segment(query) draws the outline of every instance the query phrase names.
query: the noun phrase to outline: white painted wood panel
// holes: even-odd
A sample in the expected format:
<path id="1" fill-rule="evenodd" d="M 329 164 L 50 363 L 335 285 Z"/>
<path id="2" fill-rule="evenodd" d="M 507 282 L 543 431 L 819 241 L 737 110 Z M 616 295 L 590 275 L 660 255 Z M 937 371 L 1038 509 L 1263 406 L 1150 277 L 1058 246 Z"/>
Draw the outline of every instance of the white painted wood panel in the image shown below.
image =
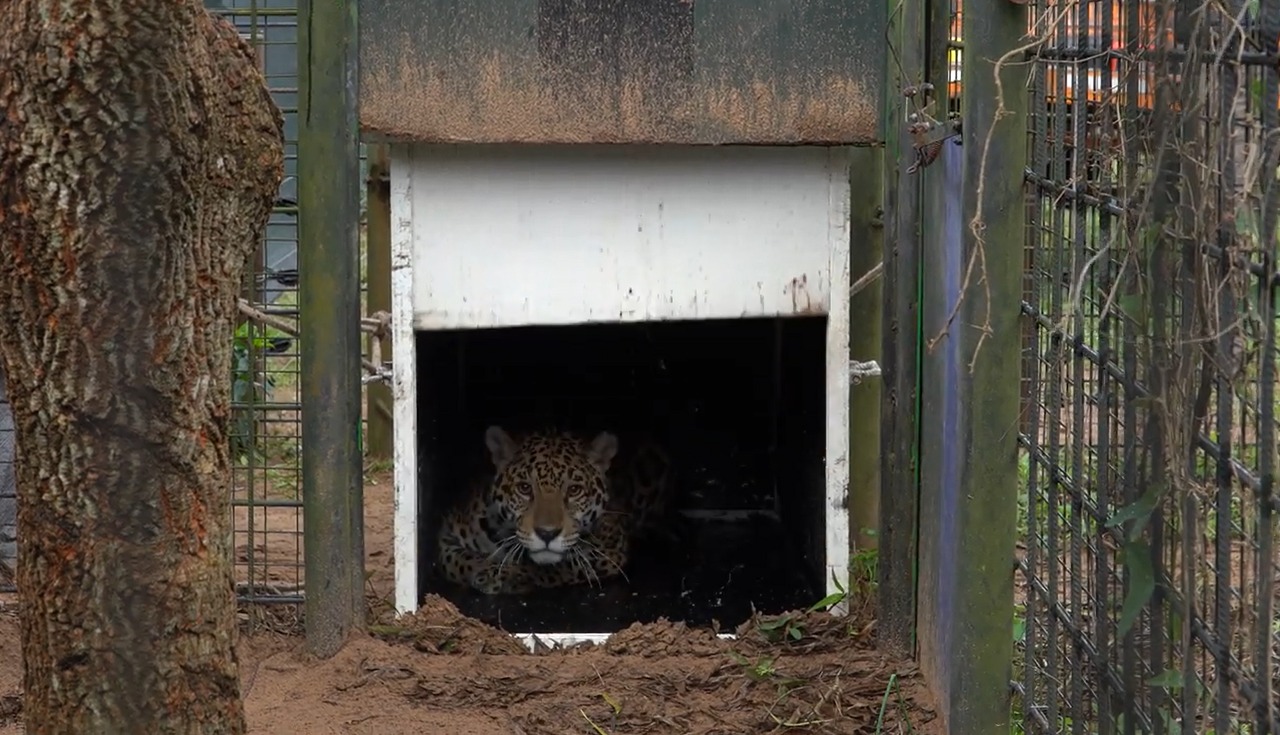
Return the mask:
<path id="1" fill-rule="evenodd" d="M 826 359 L 827 421 L 825 483 L 826 586 L 831 593 L 848 578 L 850 528 L 847 511 L 849 420 L 849 170 L 846 150 L 831 148 L 517 147 L 396 145 L 391 154 L 393 386 L 395 429 L 395 606 L 402 615 L 418 608 L 417 372 L 414 330 L 575 323 L 829 314 Z"/>
<path id="2" fill-rule="evenodd" d="M 850 203 L 847 189 L 843 198 L 833 200 L 828 212 L 829 225 L 832 231 L 831 246 L 828 256 L 832 295 L 827 323 L 825 364 L 826 422 L 826 445 L 824 455 L 826 488 L 825 507 L 826 574 L 825 583 L 828 594 L 833 594 L 843 585 L 847 590 L 850 552 L 850 523 L 848 509 L 849 479 L 850 411 L 849 394 L 851 386 L 850 365 L 850 290 L 851 286 L 850 261 Z M 832 614 L 843 615 L 847 613 L 847 603 L 843 601 L 829 610 Z"/>
<path id="3" fill-rule="evenodd" d="M 418 501 L 416 347 L 413 325 L 413 234 L 412 179 L 403 168 L 410 159 L 405 145 L 392 146 L 390 159 L 392 339 L 393 455 L 394 509 L 393 528 L 394 596 L 397 613 L 405 614 L 416 610 L 419 604 Z"/>
<path id="4" fill-rule="evenodd" d="M 412 192 L 410 201 L 398 204 L 412 208 L 415 328 L 438 329 L 680 319 L 701 319 L 826 313 L 830 307 L 831 284 L 830 259 L 835 238 L 847 237 L 847 226 L 833 221 L 833 208 L 846 212 L 849 188 L 847 149 L 812 147 L 496 146 L 414 145 L 391 175 L 409 177 L 398 185 Z"/>

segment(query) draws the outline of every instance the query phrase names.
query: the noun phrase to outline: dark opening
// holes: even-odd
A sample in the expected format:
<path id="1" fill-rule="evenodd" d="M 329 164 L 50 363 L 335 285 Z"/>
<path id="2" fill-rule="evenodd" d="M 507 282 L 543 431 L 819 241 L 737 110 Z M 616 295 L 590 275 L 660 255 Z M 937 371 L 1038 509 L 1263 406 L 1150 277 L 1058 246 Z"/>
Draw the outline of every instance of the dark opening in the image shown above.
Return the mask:
<path id="1" fill-rule="evenodd" d="M 515 328 L 417 333 L 421 591 L 438 593 L 454 602 L 462 612 L 510 631 L 609 632 L 662 617 L 695 625 L 737 626 L 756 609 L 769 614 L 813 603 L 824 590 L 825 317 L 783 318 Z M 447 583 L 435 573 L 436 539 L 442 515 L 480 463 L 488 461 L 482 434 L 490 423 L 516 429 L 548 424 L 589 434 L 606 428 L 624 440 L 628 431 L 645 430 L 660 439 L 671 456 L 676 501 L 667 519 L 674 537 L 636 547 L 624 579 L 522 595 L 488 596 Z"/>

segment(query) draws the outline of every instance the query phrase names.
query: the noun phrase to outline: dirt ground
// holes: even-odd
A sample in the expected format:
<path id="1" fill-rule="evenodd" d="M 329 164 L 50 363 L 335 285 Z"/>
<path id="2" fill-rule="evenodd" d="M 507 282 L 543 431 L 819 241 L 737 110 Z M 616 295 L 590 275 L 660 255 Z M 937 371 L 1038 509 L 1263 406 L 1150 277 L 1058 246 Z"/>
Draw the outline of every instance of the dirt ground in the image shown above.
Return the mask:
<path id="1" fill-rule="evenodd" d="M 340 653 L 327 661 L 307 657 L 294 619 L 276 617 L 274 626 L 257 625 L 240 640 L 242 687 L 251 733 L 287 735 L 448 733 L 452 735 L 620 735 L 629 733 L 750 734 L 780 732 L 862 734 L 938 732 L 933 706 L 913 663 L 885 658 L 874 649 L 874 622 L 864 601 L 853 601 L 858 612 L 840 620 L 822 613 L 795 613 L 787 624 L 755 619 L 739 627 L 737 640 L 719 640 L 710 632 L 665 622 L 628 628 L 602 644 L 533 652 L 499 631 L 462 616 L 446 601 L 430 596 L 418 614 L 396 622 L 387 612 L 391 580 L 391 489 L 384 472 L 366 487 L 366 542 L 370 575 L 371 633 L 354 636 Z M 22 734 L 17 603 L 0 596 L 0 735 Z"/>

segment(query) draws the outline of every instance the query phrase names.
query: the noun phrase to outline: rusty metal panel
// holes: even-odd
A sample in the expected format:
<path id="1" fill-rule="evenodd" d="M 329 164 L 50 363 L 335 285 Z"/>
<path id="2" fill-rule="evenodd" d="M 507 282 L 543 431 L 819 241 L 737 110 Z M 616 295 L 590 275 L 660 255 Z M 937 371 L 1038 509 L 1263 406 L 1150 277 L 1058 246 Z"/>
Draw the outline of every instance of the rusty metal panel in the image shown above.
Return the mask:
<path id="1" fill-rule="evenodd" d="M 873 0 L 360 0 L 360 124 L 372 140 L 492 143 L 869 144 L 881 141 L 879 114 L 885 53 L 885 2 Z"/>

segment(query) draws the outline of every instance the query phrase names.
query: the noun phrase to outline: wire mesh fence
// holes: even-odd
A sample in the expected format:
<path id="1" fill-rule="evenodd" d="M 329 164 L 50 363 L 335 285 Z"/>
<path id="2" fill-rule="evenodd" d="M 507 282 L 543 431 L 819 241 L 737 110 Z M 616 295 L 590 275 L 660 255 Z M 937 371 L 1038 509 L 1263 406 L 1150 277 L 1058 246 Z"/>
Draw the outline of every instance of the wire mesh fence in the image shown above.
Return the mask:
<path id="1" fill-rule="evenodd" d="M 241 297 L 256 314 L 252 319 L 243 311 L 234 335 L 232 374 L 232 452 L 235 463 L 232 503 L 237 594 L 243 603 L 300 603 L 304 592 L 301 487 L 301 407 L 299 397 L 300 376 L 298 355 L 297 184 L 297 13 L 292 0 L 206 0 L 206 7 L 233 23 L 256 50 L 269 90 L 284 116 L 285 176 L 264 236 L 255 256 Z"/>
<path id="2" fill-rule="evenodd" d="M 277 321 L 285 330 L 264 324 L 264 318 L 239 320 L 233 339 L 232 396 L 232 450 L 236 465 L 233 480 L 233 513 L 235 568 L 238 596 L 246 603 L 300 603 L 303 590 L 300 463 L 301 436 L 297 334 L 297 127 L 296 10 L 291 3 L 275 0 L 206 0 L 206 7 L 232 22 L 256 49 L 269 88 L 285 119 L 285 176 L 263 240 L 252 263 L 243 296 L 248 306 L 269 321 Z M 0 592 L 13 591 L 17 541 L 14 431 L 3 379 L 0 375 Z"/>
<path id="3" fill-rule="evenodd" d="M 1280 1 L 1033 0 L 1030 15 L 1032 77 L 1028 131 L 1023 419 L 1020 433 L 1025 489 L 1022 498 L 1015 708 L 1028 733 L 1280 733 L 1276 526 L 1276 424 L 1277 170 L 1277 40 L 1280 35 Z"/>
<path id="4" fill-rule="evenodd" d="M 16 449 L 14 423 L 6 388 L 4 372 L 0 369 L 0 592 L 12 592 L 16 590 L 17 530 L 17 496 L 16 475 L 14 462 Z"/>
<path id="5" fill-rule="evenodd" d="M 284 116 L 285 176 L 263 240 L 248 275 L 243 296 L 245 303 L 233 342 L 233 411 L 232 448 L 236 461 L 232 501 L 237 592 L 242 603 L 291 604 L 302 602 L 305 593 L 301 472 L 302 409 L 300 399 L 299 314 L 298 226 L 300 215 L 297 205 L 299 76 L 297 64 L 298 14 L 295 0 L 206 0 L 206 7 L 231 21 L 257 50 L 268 88 Z M 362 239 L 362 292 L 366 290 Z M 256 608 L 250 605 L 243 614 L 251 616 Z M 361 172 L 367 168 L 362 147 Z"/>
<path id="6" fill-rule="evenodd" d="M 239 598 L 249 602 L 299 602 L 302 598 L 300 462 L 300 413 L 297 388 L 299 382 L 296 340 L 256 321 L 243 320 L 237 325 L 233 345 L 233 451 L 236 461 L 233 496 L 234 547 Z M 297 85 L 296 62 L 296 12 L 292 5 L 273 0 L 206 0 L 206 7 L 233 22 L 244 37 L 256 47 L 270 91 L 285 115 L 286 169 L 278 201 L 253 264 L 244 297 L 254 309 L 296 322 L 297 285 L 296 130 Z M 14 591 L 14 570 L 17 552 L 15 458 L 16 447 L 11 413 L 0 375 L 0 592 Z"/>

